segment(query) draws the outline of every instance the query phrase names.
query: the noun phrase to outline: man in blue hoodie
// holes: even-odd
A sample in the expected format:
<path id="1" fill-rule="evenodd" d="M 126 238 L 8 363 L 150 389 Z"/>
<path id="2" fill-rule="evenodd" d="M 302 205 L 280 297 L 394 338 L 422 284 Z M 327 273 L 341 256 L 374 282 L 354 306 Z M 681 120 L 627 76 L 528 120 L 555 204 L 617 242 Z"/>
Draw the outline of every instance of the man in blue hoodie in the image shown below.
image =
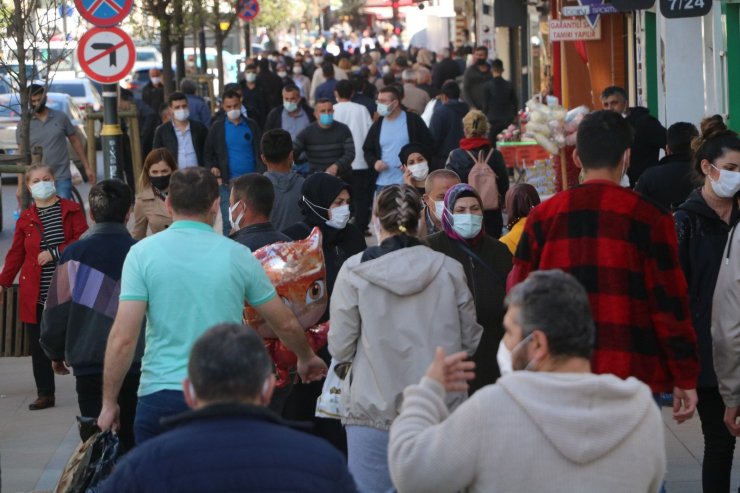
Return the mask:
<path id="1" fill-rule="evenodd" d="M 134 241 L 126 227 L 129 218 L 132 195 L 129 187 L 118 180 L 104 180 L 93 187 L 89 194 L 90 216 L 94 224 L 79 241 L 68 246 L 64 251 L 52 280 L 42 321 L 40 342 L 58 375 L 66 375 L 70 366 L 76 379 L 76 387 L 80 416 L 95 418 L 100 414 L 102 403 L 103 365 L 107 339 L 117 311 L 123 263 Z M 123 452 L 134 446 L 133 427 L 140 373 L 140 364 L 144 346 L 144 338 L 140 336 L 131 367 L 124 380 L 118 401 L 121 410 L 119 435 Z M 83 441 L 90 437 L 94 430 L 82 426 L 80 433 Z"/>

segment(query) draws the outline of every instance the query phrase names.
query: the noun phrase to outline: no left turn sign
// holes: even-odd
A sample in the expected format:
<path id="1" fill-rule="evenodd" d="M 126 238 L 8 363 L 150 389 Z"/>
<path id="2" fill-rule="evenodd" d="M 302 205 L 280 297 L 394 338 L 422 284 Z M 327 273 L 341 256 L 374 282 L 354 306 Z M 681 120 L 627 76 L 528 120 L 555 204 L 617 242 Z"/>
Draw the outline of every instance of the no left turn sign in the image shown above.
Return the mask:
<path id="1" fill-rule="evenodd" d="M 86 32 L 78 43 L 78 61 L 84 72 L 92 79 L 103 84 L 108 84 L 117 82 L 124 78 L 132 69 L 136 59 L 134 42 L 128 34 L 116 27 L 102 29 L 97 27 Z"/>

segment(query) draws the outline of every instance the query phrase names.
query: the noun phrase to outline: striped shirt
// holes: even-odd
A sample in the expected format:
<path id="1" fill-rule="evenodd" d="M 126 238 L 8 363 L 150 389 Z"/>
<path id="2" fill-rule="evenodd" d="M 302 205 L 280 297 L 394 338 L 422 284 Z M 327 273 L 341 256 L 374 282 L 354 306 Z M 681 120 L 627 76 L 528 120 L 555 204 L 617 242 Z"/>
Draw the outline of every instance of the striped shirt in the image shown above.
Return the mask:
<path id="1" fill-rule="evenodd" d="M 58 246 L 62 244 L 65 240 L 62 218 L 61 203 L 62 202 L 58 201 L 52 205 L 47 207 L 37 207 L 37 211 L 41 222 L 43 233 L 41 243 L 41 251 L 50 251 L 54 260 L 42 266 L 40 286 L 40 291 L 38 301 L 39 304 L 44 304 L 46 300 L 47 294 L 59 257 L 59 253 Z"/>

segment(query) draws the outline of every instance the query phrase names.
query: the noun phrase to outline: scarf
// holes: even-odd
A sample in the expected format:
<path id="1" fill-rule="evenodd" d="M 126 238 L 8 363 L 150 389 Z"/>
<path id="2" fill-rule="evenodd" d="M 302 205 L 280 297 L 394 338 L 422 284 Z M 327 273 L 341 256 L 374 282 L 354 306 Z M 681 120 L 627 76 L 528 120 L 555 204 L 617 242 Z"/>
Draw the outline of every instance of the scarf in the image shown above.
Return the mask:
<path id="1" fill-rule="evenodd" d="M 474 238 L 466 239 L 457 234 L 453 227 L 454 221 L 452 212 L 457 199 L 465 197 L 474 197 L 482 204 L 480 197 L 475 189 L 470 185 L 463 183 L 452 186 L 446 193 L 444 199 L 445 208 L 442 217 L 442 223 L 443 229 L 449 238 L 466 243 L 469 245 L 476 245 L 485 234 L 485 227 L 483 224 L 480 231 Z"/>
<path id="2" fill-rule="evenodd" d="M 484 137 L 472 137 L 470 138 L 462 138 L 459 144 L 461 149 L 468 151 L 478 149 L 484 147 L 490 147 L 491 143 L 489 139 Z"/>

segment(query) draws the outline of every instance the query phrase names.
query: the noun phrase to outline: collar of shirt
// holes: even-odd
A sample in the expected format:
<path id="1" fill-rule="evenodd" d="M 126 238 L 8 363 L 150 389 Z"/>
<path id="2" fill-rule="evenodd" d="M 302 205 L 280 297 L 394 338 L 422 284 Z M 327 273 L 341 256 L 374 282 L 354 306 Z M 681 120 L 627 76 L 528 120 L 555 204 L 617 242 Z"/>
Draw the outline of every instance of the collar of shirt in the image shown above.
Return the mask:
<path id="1" fill-rule="evenodd" d="M 181 135 L 184 135 L 190 132 L 191 129 L 189 121 L 188 122 L 187 126 L 184 130 L 180 131 L 176 124 L 175 126 L 174 120 L 172 123 L 175 130 L 175 131 Z"/>
<path id="2" fill-rule="evenodd" d="M 206 231 L 213 231 L 212 226 L 207 224 L 203 222 L 190 220 L 175 220 L 167 230 L 192 229 Z"/>
<path id="3" fill-rule="evenodd" d="M 242 114 L 239 120 L 239 123 L 235 124 L 227 117 L 225 120 L 227 124 L 231 124 L 232 126 L 241 127 L 248 127 L 247 123 L 245 119 Z"/>

